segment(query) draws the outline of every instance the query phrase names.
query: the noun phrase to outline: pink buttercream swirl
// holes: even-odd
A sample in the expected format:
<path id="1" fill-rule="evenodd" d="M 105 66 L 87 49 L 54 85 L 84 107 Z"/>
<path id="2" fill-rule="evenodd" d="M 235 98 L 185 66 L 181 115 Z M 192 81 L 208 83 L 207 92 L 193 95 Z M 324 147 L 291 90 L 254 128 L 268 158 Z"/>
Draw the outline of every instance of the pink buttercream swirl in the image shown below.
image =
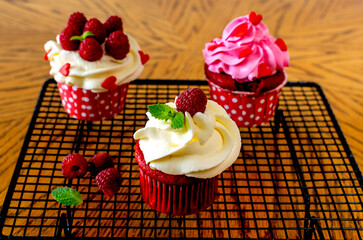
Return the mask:
<path id="1" fill-rule="evenodd" d="M 259 70 L 260 65 L 264 68 L 267 66 L 271 71 L 267 71 L 268 75 L 274 75 L 277 71 L 282 70 L 289 65 L 289 54 L 285 46 L 275 43 L 276 39 L 271 36 L 267 27 L 262 21 L 255 25 L 249 21 L 249 14 L 232 20 L 224 29 L 222 37 L 217 38 L 206 44 L 203 53 L 209 71 L 217 73 L 223 72 L 230 75 L 238 82 L 247 82 L 262 77 L 261 74 L 267 72 L 262 72 L 260 68 L 260 75 Z"/>

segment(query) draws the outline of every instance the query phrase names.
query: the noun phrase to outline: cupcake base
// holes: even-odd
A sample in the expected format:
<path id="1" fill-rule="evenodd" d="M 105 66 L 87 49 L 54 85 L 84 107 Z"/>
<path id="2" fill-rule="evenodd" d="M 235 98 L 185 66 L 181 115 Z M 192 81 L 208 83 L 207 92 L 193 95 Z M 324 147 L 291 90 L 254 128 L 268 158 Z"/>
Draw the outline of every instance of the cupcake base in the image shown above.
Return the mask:
<path id="1" fill-rule="evenodd" d="M 287 83 L 287 78 L 285 74 L 285 80 L 278 86 L 273 89 L 263 93 L 257 94 L 253 92 L 237 91 L 228 90 L 223 88 L 208 80 L 210 92 L 211 99 L 215 101 L 223 107 L 229 115 L 236 123 L 240 127 L 254 127 L 262 125 L 270 121 L 271 117 L 272 118 L 278 103 L 282 87 Z"/>
<path id="2" fill-rule="evenodd" d="M 137 142 L 135 149 L 135 155 L 136 159 L 139 164 L 141 194 L 144 200 L 150 207 L 159 212 L 175 215 L 185 215 L 197 213 L 209 207 L 214 201 L 217 196 L 218 186 L 218 176 L 208 179 L 196 179 L 191 177 L 170 175 L 160 172 L 161 171 L 151 169 L 145 162 L 143 154 L 139 146 L 139 142 Z M 174 184 L 171 182 L 176 182 L 180 184 Z"/>
<path id="3" fill-rule="evenodd" d="M 67 85 L 66 83 L 57 83 L 61 98 L 63 106 L 66 112 L 73 117 L 80 120 L 93 121 L 98 121 L 112 118 L 116 116 L 123 110 L 126 100 L 129 83 L 123 84 L 117 87 L 116 89 L 105 92 L 101 92 L 97 93 L 90 90 L 85 89 Z"/>

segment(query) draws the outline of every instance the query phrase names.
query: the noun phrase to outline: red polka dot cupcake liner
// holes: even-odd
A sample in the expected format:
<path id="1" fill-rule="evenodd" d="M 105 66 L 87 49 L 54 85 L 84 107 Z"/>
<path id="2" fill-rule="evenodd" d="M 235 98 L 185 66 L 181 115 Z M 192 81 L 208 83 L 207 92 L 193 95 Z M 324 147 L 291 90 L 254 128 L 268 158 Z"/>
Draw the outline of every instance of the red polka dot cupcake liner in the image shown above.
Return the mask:
<path id="1" fill-rule="evenodd" d="M 210 95 L 212 100 L 213 100 L 222 106 L 239 127 L 255 127 L 263 125 L 271 120 L 273 116 L 278 103 L 282 87 L 288 82 L 286 76 L 284 82 L 274 89 L 271 90 L 258 95 L 252 92 L 234 91 L 229 90 L 222 88 L 210 81 L 208 81 L 210 90 Z"/>
<path id="2" fill-rule="evenodd" d="M 144 200 L 150 207 L 159 212 L 175 215 L 185 215 L 194 214 L 206 209 L 212 204 L 217 196 L 218 186 L 218 176 L 208 179 L 204 179 L 198 183 L 182 185 L 171 184 L 167 184 L 149 176 L 140 168 L 139 170 L 140 176 L 140 180 L 141 194 Z"/>
<path id="3" fill-rule="evenodd" d="M 98 121 L 112 118 L 117 116 L 123 109 L 125 104 L 129 83 L 123 84 L 117 87 L 116 89 L 105 92 L 93 92 L 89 90 L 68 85 L 64 83 L 57 83 L 63 106 L 66 112 L 73 117 L 80 120 L 93 121 Z"/>

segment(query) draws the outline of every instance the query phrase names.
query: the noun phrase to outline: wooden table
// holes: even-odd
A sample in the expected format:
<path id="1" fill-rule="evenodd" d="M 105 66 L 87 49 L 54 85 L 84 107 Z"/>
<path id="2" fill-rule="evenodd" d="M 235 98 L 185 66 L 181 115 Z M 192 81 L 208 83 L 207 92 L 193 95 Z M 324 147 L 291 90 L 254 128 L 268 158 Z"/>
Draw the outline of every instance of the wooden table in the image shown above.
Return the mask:
<path id="1" fill-rule="evenodd" d="M 40 90 L 45 80 L 49 78 L 49 63 L 43 60 L 44 51 L 43 46 L 46 41 L 52 39 L 63 29 L 70 14 L 75 11 L 81 11 L 88 17 L 96 17 L 103 21 L 110 15 L 118 15 L 123 18 L 125 31 L 133 35 L 151 58 L 140 78 L 145 79 L 204 79 L 202 50 L 205 43 L 220 35 L 225 25 L 237 16 L 248 14 L 252 9 L 263 15 L 263 19 L 273 36 L 283 38 L 287 44 L 290 53 L 291 65 L 287 70 L 290 81 L 314 82 L 320 85 L 325 93 L 360 168 L 363 169 L 363 149 L 362 145 L 363 119 L 363 67 L 363 14 L 363 2 L 359 0 L 343 1 L 295 1 L 291 0 L 251 1 L 228 0 L 220 1 L 157 0 L 123 1 L 60 1 L 35 1 L 0 1 L 0 22 L 1 26 L 0 47 L 0 154 L 1 158 L 0 165 L 0 207 L 2 205 Z"/>

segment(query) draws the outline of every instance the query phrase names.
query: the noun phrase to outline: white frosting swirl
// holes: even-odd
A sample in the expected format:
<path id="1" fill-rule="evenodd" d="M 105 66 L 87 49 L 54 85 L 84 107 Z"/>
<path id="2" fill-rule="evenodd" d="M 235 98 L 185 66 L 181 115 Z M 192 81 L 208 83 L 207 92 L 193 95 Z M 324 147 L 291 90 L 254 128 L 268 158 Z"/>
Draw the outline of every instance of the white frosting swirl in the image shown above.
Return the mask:
<path id="1" fill-rule="evenodd" d="M 135 80 L 141 73 L 144 67 L 139 54 L 141 48 L 133 37 L 125 33 L 129 39 L 130 47 L 130 51 L 124 59 L 118 60 L 106 54 L 105 50 L 101 59 L 93 62 L 84 60 L 80 56 L 78 51 L 69 51 L 62 48 L 59 41 L 59 34 L 57 37 L 57 42 L 50 40 L 44 46 L 45 51 L 47 52 L 47 56 L 51 66 L 50 75 L 52 75 L 57 82 L 65 83 L 71 86 L 74 86 L 98 92 L 109 91 L 101 86 L 101 84 L 105 79 L 111 76 L 115 76 L 117 79 L 116 84 L 119 85 Z M 70 63 L 69 76 L 63 76 L 59 71 L 64 64 Z"/>
<path id="2" fill-rule="evenodd" d="M 231 119 L 223 108 L 215 102 L 208 100 L 206 109 L 204 113 L 199 112 L 192 116 L 186 112 L 184 127 L 176 130 L 171 128 L 171 125 L 163 120 L 156 119 L 147 111 L 147 115 L 149 119 L 145 127 L 135 132 L 134 138 L 139 140 L 140 147 L 144 155 L 145 160 L 152 169 L 156 169 L 165 173 L 173 175 L 185 175 L 190 177 L 203 178 L 211 178 L 220 174 L 227 168 L 232 165 L 239 155 L 241 144 L 240 132 L 234 121 Z M 174 107 L 174 103 L 167 103 L 169 106 Z"/>

